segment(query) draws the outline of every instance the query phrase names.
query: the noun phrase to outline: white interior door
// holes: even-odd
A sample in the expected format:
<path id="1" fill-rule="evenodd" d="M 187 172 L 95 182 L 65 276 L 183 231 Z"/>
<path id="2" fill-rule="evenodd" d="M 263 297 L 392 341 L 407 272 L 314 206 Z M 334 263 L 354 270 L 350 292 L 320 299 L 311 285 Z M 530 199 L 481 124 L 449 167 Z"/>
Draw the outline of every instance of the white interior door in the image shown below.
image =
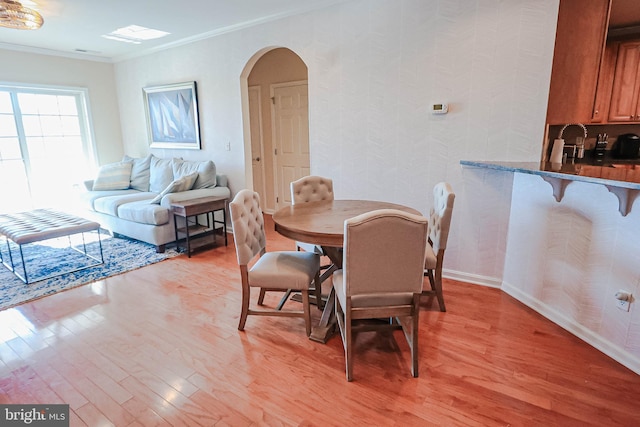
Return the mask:
<path id="1" fill-rule="evenodd" d="M 265 176 L 262 125 L 261 102 L 261 93 L 260 86 L 252 86 L 248 88 L 249 92 L 249 109 L 250 121 L 251 143 L 251 150 L 253 185 L 254 191 L 258 192 L 262 201 L 266 201 Z"/>
<path id="2" fill-rule="evenodd" d="M 272 85 L 272 104 L 274 160 L 276 199 L 275 209 L 291 204 L 290 187 L 291 182 L 309 174 L 310 170 L 308 118 L 308 94 L 307 81 Z"/>

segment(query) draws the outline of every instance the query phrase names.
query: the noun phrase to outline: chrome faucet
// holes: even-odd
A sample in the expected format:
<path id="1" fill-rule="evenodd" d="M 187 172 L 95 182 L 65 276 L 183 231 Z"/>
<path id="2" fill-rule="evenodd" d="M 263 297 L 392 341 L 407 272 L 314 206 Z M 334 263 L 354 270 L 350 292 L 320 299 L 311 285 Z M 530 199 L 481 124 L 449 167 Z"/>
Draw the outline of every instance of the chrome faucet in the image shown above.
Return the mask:
<path id="1" fill-rule="evenodd" d="M 559 133 L 558 139 L 563 140 L 563 133 L 566 128 L 574 125 L 582 128 L 583 132 L 583 137 L 576 137 L 576 144 L 574 148 L 574 156 L 581 160 L 584 156 L 584 148 L 585 142 L 587 138 L 587 130 L 585 125 L 578 123 L 570 123 L 564 125 L 561 129 Z"/>

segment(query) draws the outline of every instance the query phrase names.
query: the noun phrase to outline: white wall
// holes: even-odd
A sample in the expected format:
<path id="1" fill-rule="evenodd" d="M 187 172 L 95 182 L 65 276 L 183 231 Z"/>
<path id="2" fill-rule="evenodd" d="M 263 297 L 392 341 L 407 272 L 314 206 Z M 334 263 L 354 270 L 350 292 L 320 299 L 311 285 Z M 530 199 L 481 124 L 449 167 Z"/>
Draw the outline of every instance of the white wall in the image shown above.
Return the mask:
<path id="1" fill-rule="evenodd" d="M 0 49 L 0 81 L 7 83 L 19 83 L 58 86 L 87 88 L 89 93 L 89 106 L 99 165 L 121 160 L 123 153 L 120 120 L 116 95 L 114 68 L 113 64 L 28 53 Z"/>
<path id="2" fill-rule="evenodd" d="M 482 1 L 420 0 L 356 0 L 337 6 L 246 29 L 115 64 L 125 152 L 137 156 L 148 150 L 141 90 L 145 86 L 197 80 L 203 151 L 167 150 L 156 155 L 214 159 L 220 171 L 228 175 L 233 193 L 252 184 L 245 179 L 240 77 L 245 66 L 255 53 L 269 46 L 284 46 L 296 52 L 307 64 L 309 72 L 311 173 L 333 177 L 337 197 L 378 199 L 410 205 L 426 213 L 431 203 L 431 189 L 438 181 L 449 180 L 457 194 L 453 228 L 444 267 L 460 273 L 462 277 L 500 284 L 502 276 L 510 186 L 500 182 L 490 204 L 478 197 L 481 185 L 464 183 L 459 160 L 538 160 L 543 134 L 558 6 L 558 0 Z M 444 117 L 429 114 L 430 103 L 449 102 L 451 112 Z M 231 141 L 231 152 L 224 151 L 224 141 Z M 491 242 L 492 253 L 487 252 L 486 242 Z"/>

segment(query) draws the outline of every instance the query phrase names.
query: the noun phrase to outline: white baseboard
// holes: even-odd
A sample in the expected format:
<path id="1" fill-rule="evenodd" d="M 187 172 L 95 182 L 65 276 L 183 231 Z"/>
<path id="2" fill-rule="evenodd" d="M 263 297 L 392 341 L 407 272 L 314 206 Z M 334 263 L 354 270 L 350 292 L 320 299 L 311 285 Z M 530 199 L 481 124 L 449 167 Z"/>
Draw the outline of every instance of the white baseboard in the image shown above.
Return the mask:
<path id="1" fill-rule="evenodd" d="M 443 269 L 443 277 L 450 279 L 464 282 L 474 284 L 495 288 L 501 288 L 502 284 L 501 280 L 496 278 L 466 273 L 464 272 Z"/>
<path id="2" fill-rule="evenodd" d="M 565 316 L 553 308 L 543 302 L 532 297 L 522 292 L 515 287 L 505 282 L 501 287 L 503 291 L 579 338 L 610 357 L 634 372 L 640 375 L 640 358 L 639 358 L 613 343 L 605 339 Z"/>

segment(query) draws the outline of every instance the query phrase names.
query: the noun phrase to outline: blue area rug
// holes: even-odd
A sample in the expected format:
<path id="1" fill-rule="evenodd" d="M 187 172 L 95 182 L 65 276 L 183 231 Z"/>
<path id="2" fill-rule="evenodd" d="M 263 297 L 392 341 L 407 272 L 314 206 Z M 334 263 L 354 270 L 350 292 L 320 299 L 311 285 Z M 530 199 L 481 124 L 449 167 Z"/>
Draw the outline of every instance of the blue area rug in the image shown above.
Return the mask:
<path id="1" fill-rule="evenodd" d="M 103 264 L 39 281 L 34 281 L 39 278 L 48 277 L 58 272 L 67 271 L 93 264 L 94 260 L 88 259 L 81 253 L 69 247 L 69 241 L 66 237 L 22 246 L 30 284 L 26 284 L 3 265 L 0 264 L 0 311 L 25 302 L 142 267 L 179 255 L 173 248 L 163 253 L 156 253 L 154 245 L 124 238 L 114 238 L 103 232 L 101 236 L 104 259 Z M 85 233 L 87 253 L 99 259 L 100 253 L 97 233 Z M 17 271 L 22 274 L 22 268 L 17 247 L 12 245 L 12 251 Z M 0 237 L 0 252 L 3 260 L 9 261 L 8 250 L 4 239 Z M 81 235 L 76 235 L 71 242 L 73 246 L 82 248 Z"/>

